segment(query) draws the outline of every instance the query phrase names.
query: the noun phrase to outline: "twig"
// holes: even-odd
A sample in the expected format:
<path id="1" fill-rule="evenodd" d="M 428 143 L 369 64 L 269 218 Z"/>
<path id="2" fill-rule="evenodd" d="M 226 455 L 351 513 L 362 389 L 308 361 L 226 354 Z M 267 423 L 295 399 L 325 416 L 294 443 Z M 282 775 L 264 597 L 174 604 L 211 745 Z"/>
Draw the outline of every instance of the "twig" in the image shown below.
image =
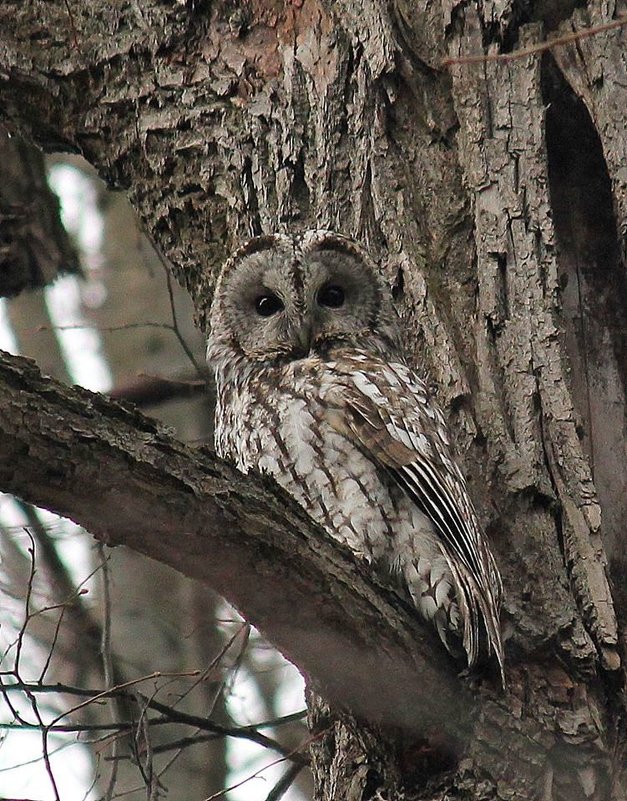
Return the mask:
<path id="1" fill-rule="evenodd" d="M 103 544 L 99 542 L 97 548 L 102 569 L 103 608 L 103 620 L 101 632 L 101 650 L 104 680 L 106 687 L 110 687 L 115 683 L 113 675 L 114 671 L 111 650 L 111 607 L 110 578 L 108 560 Z M 111 801 L 114 793 L 117 780 L 118 766 L 118 738 L 114 737 L 111 746 L 111 754 L 113 758 L 113 762 L 104 797 L 105 801 Z M 112 695 L 111 700 L 113 708 L 111 713 L 113 722 L 120 712 L 118 697 Z"/>
<path id="2" fill-rule="evenodd" d="M 26 527 L 25 531 L 30 542 L 30 546 L 27 550 L 30 556 L 30 568 L 25 601 L 25 621 L 18 634 L 17 640 L 15 661 L 12 673 L 16 678 L 21 679 L 20 670 L 20 664 L 28 625 L 33 616 L 30 611 L 36 572 L 35 548 L 35 541 L 30 531 Z M 60 801 L 59 791 L 51 767 L 48 743 L 48 731 L 39 711 L 36 695 L 25 689 L 25 695 L 37 720 L 41 733 L 43 758 L 48 776 L 54 795 L 55 801 Z M 22 723 L 26 723 L 20 715 L 16 713 L 15 718 Z M 16 712 L 13 706 L 9 704 L 11 711 Z"/>
<path id="3" fill-rule="evenodd" d="M 167 673 L 156 671 L 150 674 L 127 681 L 117 685 L 111 690 L 104 690 L 60 714 L 50 724 L 56 726 L 61 719 L 98 700 L 101 698 L 105 698 L 111 694 L 112 690 L 118 691 L 124 689 L 136 686 L 141 683 L 153 679 L 167 677 L 167 678 L 176 677 L 194 676 L 198 675 L 199 671 L 196 670 L 192 671 Z"/>
<path id="4" fill-rule="evenodd" d="M 44 728 L 53 733 L 72 733 L 95 732 L 113 732 L 125 734 L 130 732 L 132 723 L 128 722 L 118 722 L 99 724 L 47 724 L 28 722 L 15 723 L 0 722 L 0 730 L 35 731 L 39 731 Z M 162 719 L 150 721 L 152 725 L 164 724 L 172 722 Z"/>
<path id="5" fill-rule="evenodd" d="M 260 733 L 252 727 L 230 728 L 208 721 L 201 717 L 174 710 L 152 699 L 150 707 L 167 715 L 172 722 L 187 724 L 204 730 L 208 730 L 217 735 L 228 736 L 238 739 L 246 739 L 276 751 L 287 757 L 287 749 L 275 740 Z"/>
<path id="6" fill-rule="evenodd" d="M 449 66 L 493 62 L 508 62 L 547 51 L 555 47 L 567 45 L 576 41 L 615 29 L 627 24 L 627 15 L 622 15 L 615 20 L 579 31 L 550 38 L 544 41 L 510 53 L 502 53 L 480 54 L 447 58 L 442 60 L 441 64 L 444 68 Z"/>
<path id="7" fill-rule="evenodd" d="M 212 801 L 224 795 L 230 791 L 239 787 L 256 777 L 268 769 L 289 759 L 293 759 L 303 751 L 309 748 L 310 744 L 328 734 L 328 726 L 305 740 L 295 749 L 290 752 L 284 757 L 277 759 L 256 771 L 245 779 L 227 788 L 221 790 L 204 799 L 204 801 Z"/>
<path id="8" fill-rule="evenodd" d="M 148 230 L 144 230 L 144 234 L 152 246 L 163 268 L 166 278 L 171 310 L 172 320 L 172 327 L 181 345 L 189 360 L 201 378 L 204 380 L 203 371 L 198 364 L 191 350 L 179 330 L 173 294 L 171 263 L 165 256 L 156 242 L 154 238 Z"/>
<path id="9" fill-rule="evenodd" d="M 45 614 L 56 609 L 60 609 L 60 614 L 56 622 L 55 630 L 45 663 L 39 675 L 38 684 L 42 684 L 49 669 L 60 633 L 62 623 L 68 609 L 78 609 L 78 616 L 81 624 L 85 631 L 89 630 L 91 622 L 81 604 L 75 602 L 88 591 L 82 587 L 93 575 L 94 571 L 87 576 L 78 587 L 74 586 L 62 561 L 59 556 L 54 543 L 46 528 L 40 519 L 35 508 L 30 504 L 18 500 L 17 503 L 27 520 L 29 533 L 35 542 L 38 550 L 38 562 L 41 568 L 42 562 L 44 571 L 47 575 L 47 580 L 54 589 L 53 597 L 64 599 L 57 603 L 46 606 L 30 614 L 26 613 L 25 620 L 26 626 L 36 616 Z"/>
<path id="10" fill-rule="evenodd" d="M 189 725 L 211 734 L 211 739 L 218 737 L 229 737 L 248 740 L 287 756 L 289 752 L 275 740 L 260 733 L 259 728 L 282 725 L 302 719 L 307 712 L 302 711 L 279 718 L 239 728 L 223 726 L 205 718 L 184 713 L 138 693 L 132 693 L 142 706 L 160 713 L 162 717 L 150 720 L 150 726 L 173 724 Z M 128 732 L 131 726 L 129 722 L 114 722 L 107 724 L 59 724 L 61 718 L 95 701 L 116 695 L 120 697 L 129 697 L 123 688 L 130 686 L 135 682 L 128 682 L 108 690 L 100 691 L 77 688 L 62 684 L 50 685 L 33 685 L 23 682 L 16 683 L 2 686 L 5 695 L 11 691 L 22 691 L 35 695 L 43 693 L 62 693 L 86 696 L 87 700 L 64 713 L 51 722 L 48 727 L 49 731 L 68 732 L 110 731 L 121 732 Z M 40 729 L 40 724 L 20 720 L 19 724 L 0 724 L 0 729 Z M 135 681 L 142 681 L 164 674 L 152 674 Z M 190 674 L 172 674 L 176 677 Z M 192 675 L 198 675 L 196 670 Z"/>
<path id="11" fill-rule="evenodd" d="M 172 326 L 176 336 L 189 360 L 192 364 L 200 377 L 203 378 L 203 372 L 196 360 L 191 350 L 187 344 L 179 329 L 174 299 L 171 274 L 164 261 L 162 254 L 158 251 L 162 263 L 165 271 L 172 318 Z"/>
<path id="12" fill-rule="evenodd" d="M 220 665 L 228 652 L 239 637 L 242 631 L 247 627 L 247 623 L 241 623 L 233 635 L 229 638 L 209 664 L 199 675 L 195 682 L 184 692 L 179 695 L 176 703 L 182 702 L 200 683 L 205 681 L 214 669 Z M 219 695 L 223 690 L 226 681 L 222 679 L 210 706 L 208 713 L 210 715 L 215 707 L 215 704 Z"/>
<path id="13" fill-rule="evenodd" d="M 242 780 L 226 788 L 220 790 L 204 799 L 204 801 L 213 801 L 224 796 L 231 791 L 237 789 L 258 776 L 270 768 L 287 760 L 286 757 L 281 757 L 264 766 Z"/>
<path id="14" fill-rule="evenodd" d="M 31 618 L 31 613 L 30 609 L 33 592 L 34 580 L 36 574 L 35 559 L 35 541 L 30 531 L 26 527 L 24 530 L 30 542 L 30 547 L 27 549 L 30 556 L 30 569 L 26 595 L 24 603 L 25 607 L 25 621 L 18 634 L 14 667 L 15 676 L 19 676 L 20 664 L 24 643 L 26 629 Z"/>
<path id="15" fill-rule="evenodd" d="M 265 801 L 279 801 L 287 791 L 305 765 L 303 765 L 295 762 L 289 767 L 267 796 Z"/>
<path id="16" fill-rule="evenodd" d="M 42 324 L 31 330 L 37 333 L 51 331 L 80 330 L 88 329 L 100 332 L 113 333 L 141 328 L 151 328 L 164 329 L 176 333 L 172 324 L 152 321 L 146 321 L 142 322 L 133 322 L 110 326 L 95 326 L 90 323 L 80 323 L 60 325 L 54 325 Z"/>

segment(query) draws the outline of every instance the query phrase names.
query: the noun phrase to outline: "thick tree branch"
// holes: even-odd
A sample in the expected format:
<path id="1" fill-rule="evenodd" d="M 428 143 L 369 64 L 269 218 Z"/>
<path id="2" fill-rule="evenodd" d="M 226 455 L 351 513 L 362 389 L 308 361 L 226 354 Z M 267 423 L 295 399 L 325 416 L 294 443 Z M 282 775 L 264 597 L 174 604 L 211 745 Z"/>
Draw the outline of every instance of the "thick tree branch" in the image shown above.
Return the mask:
<path id="1" fill-rule="evenodd" d="M 449 660 L 431 636 L 392 593 L 373 582 L 370 572 L 319 530 L 279 488 L 265 480 L 247 478 L 206 452 L 189 449 L 170 436 L 158 424 L 131 407 L 75 387 L 71 388 L 42 376 L 33 362 L 4 353 L 0 362 L 0 488 L 70 518 L 110 545 L 123 544 L 210 585 L 227 598 L 331 698 L 370 719 L 423 732 L 433 726 L 460 735 L 460 714 L 469 706 Z"/>

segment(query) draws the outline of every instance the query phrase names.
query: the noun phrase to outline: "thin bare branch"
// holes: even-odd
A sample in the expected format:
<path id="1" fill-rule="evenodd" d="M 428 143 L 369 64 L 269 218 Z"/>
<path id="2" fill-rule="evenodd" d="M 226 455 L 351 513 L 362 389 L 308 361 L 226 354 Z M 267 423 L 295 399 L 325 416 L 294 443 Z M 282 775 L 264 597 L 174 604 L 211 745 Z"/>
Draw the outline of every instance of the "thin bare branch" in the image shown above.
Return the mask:
<path id="1" fill-rule="evenodd" d="M 275 785 L 271 791 L 267 796 L 265 801 L 279 801 L 289 789 L 292 784 L 304 766 L 297 763 L 294 763 L 289 767 L 279 781 Z"/>
<path id="2" fill-rule="evenodd" d="M 172 327 L 187 357 L 201 378 L 206 378 L 206 370 L 203 370 L 196 360 L 190 348 L 181 333 L 178 322 L 174 298 L 171 273 L 166 264 L 164 258 L 159 249 L 156 249 L 164 267 L 170 304 L 172 319 Z"/>
<path id="3" fill-rule="evenodd" d="M 98 552 L 101 568 L 102 585 L 103 621 L 101 631 L 101 651 L 104 680 L 107 688 L 115 685 L 114 668 L 111 641 L 111 605 L 110 578 L 108 562 L 109 558 L 105 553 L 103 544 L 98 542 Z M 117 780 L 118 766 L 117 756 L 119 742 L 118 738 L 113 738 L 111 745 L 111 753 L 113 760 L 111 771 L 105 792 L 105 801 L 111 801 L 114 794 Z M 113 721 L 120 716 L 120 705 L 117 698 L 114 694 L 110 699 L 112 704 L 111 717 Z"/>
<path id="4" fill-rule="evenodd" d="M 25 682 L 16 682 L 3 687 L 3 691 L 7 694 L 20 691 L 34 695 L 49 693 L 84 696 L 87 700 L 58 716 L 47 727 L 49 731 L 66 732 L 89 732 L 106 731 L 127 732 L 131 730 L 132 723 L 122 721 L 103 724 L 63 724 L 58 721 L 80 708 L 106 698 L 117 697 L 134 698 L 141 708 L 159 712 L 162 717 L 150 719 L 150 725 L 184 724 L 211 733 L 210 738 L 228 737 L 250 741 L 286 756 L 289 752 L 279 742 L 262 734 L 259 728 L 284 725 L 301 719 L 307 714 L 303 711 L 272 720 L 241 727 L 229 727 L 218 724 L 205 717 L 188 714 L 160 702 L 153 697 L 147 697 L 137 692 L 128 693 L 128 688 L 135 683 L 130 681 L 124 685 L 101 691 L 73 687 L 61 684 L 45 685 L 33 684 Z M 23 721 L 18 724 L 0 724 L 0 728 L 37 730 L 41 728 L 40 724 Z M 137 681 L 144 681 L 164 674 L 152 674 Z M 178 677 L 189 674 L 174 674 Z"/>
<path id="5" fill-rule="evenodd" d="M 616 19 L 603 24 L 567 34 L 551 36 L 545 41 L 507 53 L 499 53 L 479 54 L 446 58 L 440 63 L 444 68 L 454 65 L 477 64 L 491 62 L 501 62 L 506 63 L 533 55 L 538 55 L 554 48 L 567 45 L 589 37 L 598 35 L 623 26 L 627 24 L 627 15 L 621 15 Z"/>

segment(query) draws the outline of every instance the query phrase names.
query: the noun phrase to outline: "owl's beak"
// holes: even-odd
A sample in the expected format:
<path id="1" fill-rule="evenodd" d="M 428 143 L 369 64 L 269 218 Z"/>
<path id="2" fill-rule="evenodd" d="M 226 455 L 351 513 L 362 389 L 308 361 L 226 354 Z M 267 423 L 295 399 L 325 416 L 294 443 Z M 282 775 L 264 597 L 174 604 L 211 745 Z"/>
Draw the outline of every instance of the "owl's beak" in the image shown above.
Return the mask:
<path id="1" fill-rule="evenodd" d="M 291 339 L 293 344 L 293 348 L 296 358 L 303 358 L 310 354 L 313 342 L 313 333 L 311 325 L 304 322 L 293 329 Z"/>

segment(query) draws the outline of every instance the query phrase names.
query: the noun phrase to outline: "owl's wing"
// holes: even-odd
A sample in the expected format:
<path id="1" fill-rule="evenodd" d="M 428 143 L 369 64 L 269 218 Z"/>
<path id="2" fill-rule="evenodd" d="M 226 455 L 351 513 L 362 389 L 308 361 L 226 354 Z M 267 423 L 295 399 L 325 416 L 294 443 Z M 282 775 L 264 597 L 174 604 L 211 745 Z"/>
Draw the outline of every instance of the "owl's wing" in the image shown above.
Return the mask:
<path id="1" fill-rule="evenodd" d="M 463 477 L 453 458 L 444 418 L 438 408 L 429 397 L 424 382 L 404 364 L 386 362 L 360 355 L 344 370 L 342 427 L 370 459 L 386 469 L 409 497 L 433 522 L 458 587 L 458 600 L 464 624 L 463 643 L 471 666 L 477 661 L 482 620 L 490 650 L 494 650 L 502 670 L 502 647 L 499 622 L 499 612 L 502 589 L 499 573 L 485 541 Z"/>

